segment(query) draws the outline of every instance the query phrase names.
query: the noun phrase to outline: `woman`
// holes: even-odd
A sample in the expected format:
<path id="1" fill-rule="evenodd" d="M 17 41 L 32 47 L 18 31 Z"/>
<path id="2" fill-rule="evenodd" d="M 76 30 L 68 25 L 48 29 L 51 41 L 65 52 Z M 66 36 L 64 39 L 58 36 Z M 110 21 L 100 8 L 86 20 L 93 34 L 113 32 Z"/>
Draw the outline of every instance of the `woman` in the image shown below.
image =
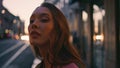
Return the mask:
<path id="1" fill-rule="evenodd" d="M 30 18 L 30 23 L 28 28 L 30 41 L 31 46 L 36 57 L 40 59 L 41 60 L 42 60 L 41 64 L 37 65 L 37 67 L 35 68 L 79 68 L 80 65 L 80 68 L 84 68 L 84 65 L 78 53 L 70 42 L 69 40 L 70 36 L 70 33 L 67 21 L 65 17 L 61 11 L 52 4 L 48 3 L 44 3 L 42 4 L 40 5 L 42 6 L 37 7 L 33 12 Z"/>

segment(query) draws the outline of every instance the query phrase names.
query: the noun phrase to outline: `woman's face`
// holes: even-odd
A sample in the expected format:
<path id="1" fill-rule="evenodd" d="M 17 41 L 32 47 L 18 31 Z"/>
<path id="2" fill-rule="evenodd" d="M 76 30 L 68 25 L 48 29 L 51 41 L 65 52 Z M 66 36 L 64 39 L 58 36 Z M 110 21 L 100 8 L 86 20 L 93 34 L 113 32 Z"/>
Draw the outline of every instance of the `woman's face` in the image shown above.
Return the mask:
<path id="1" fill-rule="evenodd" d="M 46 44 L 48 44 L 50 37 L 51 34 L 54 27 L 53 19 L 52 15 L 49 10 L 48 8 L 44 7 L 38 7 L 33 13 L 30 18 L 30 23 L 28 28 L 30 41 L 31 44 L 37 46 L 35 45 L 39 46 L 43 45 L 44 46 Z"/>

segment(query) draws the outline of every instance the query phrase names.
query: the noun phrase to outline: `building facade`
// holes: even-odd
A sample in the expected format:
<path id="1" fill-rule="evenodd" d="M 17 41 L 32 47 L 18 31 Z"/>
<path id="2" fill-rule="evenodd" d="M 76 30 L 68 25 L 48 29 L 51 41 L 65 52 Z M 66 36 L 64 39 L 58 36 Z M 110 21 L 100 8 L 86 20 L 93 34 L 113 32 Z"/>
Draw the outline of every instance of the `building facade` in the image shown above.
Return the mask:
<path id="1" fill-rule="evenodd" d="M 90 68 L 120 68 L 120 53 L 119 55 L 120 49 L 120 13 L 120 1 L 118 0 L 46 0 L 44 1 L 52 3 L 54 4 L 63 12 L 67 19 L 69 23 L 69 26 L 73 36 L 74 38 L 74 34 L 77 35 L 78 39 L 79 39 L 76 45 L 78 49 L 81 54 L 82 58 L 85 62 L 87 67 Z"/>
<path id="2" fill-rule="evenodd" d="M 11 37 L 15 35 L 19 35 L 18 36 L 21 34 L 24 34 L 24 21 L 23 21 L 18 17 L 20 16 L 16 16 L 11 13 L 7 10 L 8 9 L 4 7 L 3 4 L 3 0 L 0 0 L 0 38 L 3 39 L 1 38 Z"/>

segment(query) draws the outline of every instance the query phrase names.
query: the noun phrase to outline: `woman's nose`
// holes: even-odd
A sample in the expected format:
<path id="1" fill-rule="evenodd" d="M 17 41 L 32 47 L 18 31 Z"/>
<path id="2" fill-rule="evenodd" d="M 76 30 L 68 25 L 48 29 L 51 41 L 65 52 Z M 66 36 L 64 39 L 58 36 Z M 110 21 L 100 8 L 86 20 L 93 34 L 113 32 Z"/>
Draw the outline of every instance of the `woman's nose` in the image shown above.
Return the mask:
<path id="1" fill-rule="evenodd" d="M 39 28 L 39 26 L 38 21 L 36 21 L 32 24 L 32 28 Z"/>

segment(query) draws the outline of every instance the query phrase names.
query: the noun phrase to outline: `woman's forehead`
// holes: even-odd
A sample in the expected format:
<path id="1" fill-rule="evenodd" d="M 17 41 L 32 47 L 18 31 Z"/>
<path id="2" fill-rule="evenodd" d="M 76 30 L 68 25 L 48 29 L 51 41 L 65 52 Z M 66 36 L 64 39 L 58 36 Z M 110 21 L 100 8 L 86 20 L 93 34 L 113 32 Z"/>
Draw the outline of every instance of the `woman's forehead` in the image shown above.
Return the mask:
<path id="1" fill-rule="evenodd" d="M 51 15 L 51 13 L 49 9 L 45 7 L 37 7 L 33 13 L 34 14 L 46 14 Z"/>

